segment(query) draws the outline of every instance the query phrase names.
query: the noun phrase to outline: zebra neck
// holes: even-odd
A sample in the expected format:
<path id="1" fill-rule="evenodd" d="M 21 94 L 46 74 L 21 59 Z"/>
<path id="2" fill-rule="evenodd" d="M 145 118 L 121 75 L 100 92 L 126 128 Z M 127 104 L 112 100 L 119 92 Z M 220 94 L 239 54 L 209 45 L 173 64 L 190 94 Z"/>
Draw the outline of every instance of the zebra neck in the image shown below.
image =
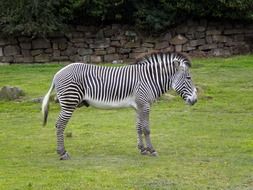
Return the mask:
<path id="1" fill-rule="evenodd" d="M 168 69 L 164 69 L 165 66 L 160 64 L 150 63 L 145 64 L 147 65 L 142 65 L 142 69 L 138 72 L 141 74 L 141 79 L 143 82 L 147 87 L 147 89 L 150 89 L 150 92 L 154 98 L 160 97 L 160 96 L 168 91 L 170 87 L 170 75 L 174 72 Z"/>

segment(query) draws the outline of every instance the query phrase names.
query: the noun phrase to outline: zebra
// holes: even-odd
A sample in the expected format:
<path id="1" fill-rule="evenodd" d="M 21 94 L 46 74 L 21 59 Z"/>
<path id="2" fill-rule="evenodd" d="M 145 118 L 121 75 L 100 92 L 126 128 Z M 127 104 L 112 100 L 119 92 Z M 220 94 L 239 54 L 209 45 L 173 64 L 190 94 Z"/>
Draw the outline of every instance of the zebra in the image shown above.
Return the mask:
<path id="1" fill-rule="evenodd" d="M 150 135 L 149 119 L 150 107 L 155 100 L 170 89 L 175 90 L 184 100 L 187 104 L 192 105 L 197 102 L 197 92 L 190 75 L 189 69 L 192 63 L 188 57 L 180 53 L 173 52 L 165 53 L 157 52 L 148 54 L 139 59 L 133 64 L 116 67 L 112 67 L 89 64 L 81 63 L 73 63 L 66 66 L 57 72 L 54 76 L 50 89 L 44 97 L 42 104 L 42 111 L 44 120 L 43 125 L 45 126 L 47 121 L 49 106 L 49 98 L 51 93 L 55 88 L 61 109 L 56 123 L 57 147 L 57 152 L 60 156 L 60 160 L 64 160 L 71 159 L 64 146 L 64 131 L 66 126 L 74 111 L 78 107 L 87 106 L 92 106 L 97 108 L 108 109 L 127 107 L 133 108 L 136 112 L 137 147 L 142 155 L 150 154 L 154 156 L 158 155 L 151 142 Z M 145 136 L 145 145 L 143 138 Z"/>

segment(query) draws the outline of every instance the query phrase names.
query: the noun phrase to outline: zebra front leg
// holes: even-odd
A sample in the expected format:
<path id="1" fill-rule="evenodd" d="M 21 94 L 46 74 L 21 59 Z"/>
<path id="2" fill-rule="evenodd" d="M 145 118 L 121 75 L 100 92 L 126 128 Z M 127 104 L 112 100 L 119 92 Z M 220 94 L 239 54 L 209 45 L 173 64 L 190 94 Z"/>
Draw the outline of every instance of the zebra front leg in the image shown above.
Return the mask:
<path id="1" fill-rule="evenodd" d="M 137 115 L 137 124 L 138 142 L 138 147 L 140 150 L 141 154 L 142 154 L 146 155 L 149 151 L 151 154 L 151 155 L 156 156 L 157 154 L 157 153 L 153 147 L 152 143 L 151 142 L 150 136 L 149 121 L 149 105 L 144 105 L 146 106 L 138 106 Z M 142 135 L 144 132 L 146 144 L 147 148 L 144 147 L 143 138 L 142 140 Z"/>
<path id="2" fill-rule="evenodd" d="M 146 155 L 147 153 L 145 146 L 144 148 L 143 137 L 143 130 L 140 119 L 139 118 L 139 114 L 137 114 L 137 120 L 136 124 L 137 134 L 137 146 L 140 151 L 140 152 L 142 155 Z"/>
<path id="3" fill-rule="evenodd" d="M 158 156 L 157 152 L 156 151 L 153 147 L 151 142 L 150 133 L 149 125 L 146 125 L 144 128 L 144 132 L 146 144 L 147 148 L 145 149 L 153 156 Z"/>
<path id="4" fill-rule="evenodd" d="M 57 153 L 59 154 L 60 158 L 60 160 L 66 160 L 70 159 L 70 157 L 68 153 L 65 149 L 64 142 L 64 131 L 69 120 L 73 112 L 74 111 L 69 111 L 61 110 L 60 114 L 59 115 L 58 119 L 56 123 L 56 127 L 57 145 Z"/>

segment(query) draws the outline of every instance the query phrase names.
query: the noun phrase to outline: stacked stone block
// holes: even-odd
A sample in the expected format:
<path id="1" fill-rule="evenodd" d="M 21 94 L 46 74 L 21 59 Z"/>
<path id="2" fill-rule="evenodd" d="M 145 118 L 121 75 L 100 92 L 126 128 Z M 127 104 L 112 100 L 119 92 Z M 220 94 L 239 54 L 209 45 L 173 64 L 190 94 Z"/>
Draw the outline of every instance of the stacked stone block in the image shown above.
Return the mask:
<path id="1" fill-rule="evenodd" d="M 144 54 L 154 51 L 173 51 L 184 52 L 195 55 L 208 56 L 228 56 L 236 54 L 243 54 L 253 52 L 253 24 L 230 23 L 218 22 L 209 22 L 205 20 L 197 21 L 190 20 L 174 28 L 169 29 L 168 31 L 162 34 L 154 36 L 148 36 L 127 26 L 117 25 L 112 25 L 102 28 L 82 26 L 71 27 L 70 31 L 65 33 L 58 32 L 51 34 L 44 38 L 34 38 L 27 36 L 12 37 L 8 38 L 0 37 L 0 63 L 39 63 L 64 61 L 71 62 L 90 62 L 94 63 L 107 62 L 132 62 L 138 57 Z"/>

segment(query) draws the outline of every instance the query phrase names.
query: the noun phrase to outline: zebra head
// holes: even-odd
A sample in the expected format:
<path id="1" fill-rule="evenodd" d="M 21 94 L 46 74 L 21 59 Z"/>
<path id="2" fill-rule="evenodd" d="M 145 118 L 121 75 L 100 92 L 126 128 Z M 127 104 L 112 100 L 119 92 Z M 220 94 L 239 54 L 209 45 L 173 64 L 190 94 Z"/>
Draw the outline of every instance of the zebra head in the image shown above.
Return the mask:
<path id="1" fill-rule="evenodd" d="M 186 103 L 190 105 L 194 105 L 197 101 L 197 92 L 196 88 L 193 83 L 192 80 L 191 76 L 189 72 L 190 63 L 186 62 L 186 64 L 182 59 L 181 61 L 177 60 L 173 62 L 176 69 L 176 71 L 172 78 L 171 85 L 172 89 L 176 91 L 185 101 Z"/>

